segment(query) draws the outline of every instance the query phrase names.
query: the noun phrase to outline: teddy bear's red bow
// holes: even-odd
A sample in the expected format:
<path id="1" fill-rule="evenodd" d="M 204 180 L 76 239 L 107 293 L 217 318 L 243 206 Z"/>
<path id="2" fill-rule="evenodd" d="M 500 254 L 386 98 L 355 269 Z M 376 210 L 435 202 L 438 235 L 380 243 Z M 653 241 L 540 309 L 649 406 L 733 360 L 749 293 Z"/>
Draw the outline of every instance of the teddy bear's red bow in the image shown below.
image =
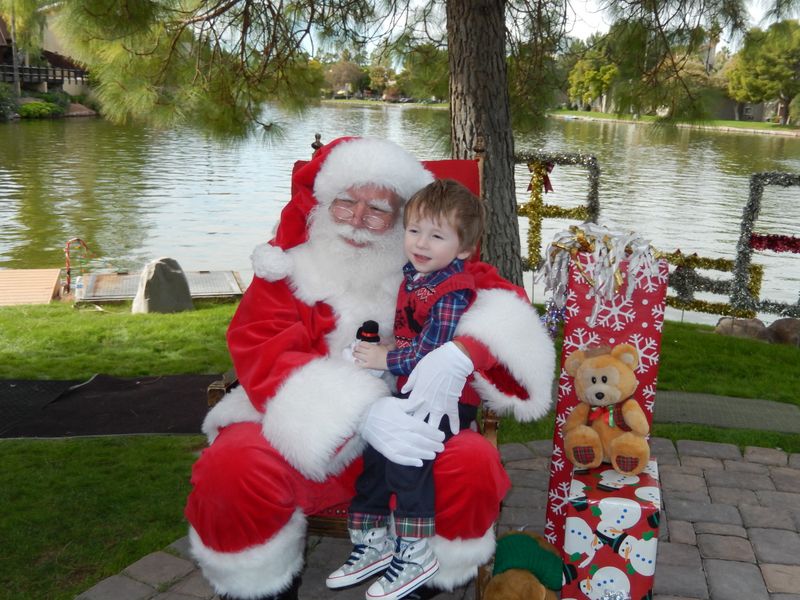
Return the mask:
<path id="1" fill-rule="evenodd" d="M 615 411 L 607 406 L 600 406 L 598 407 L 593 407 L 590 412 L 588 417 L 590 422 L 600 419 L 606 422 L 611 427 L 615 427 Z"/>
<path id="2" fill-rule="evenodd" d="M 624 420 L 621 404 L 616 404 L 609 406 L 593 407 L 590 412 L 588 417 L 590 422 L 601 419 L 607 423 L 611 427 L 618 427 L 624 431 L 631 431 L 631 429 Z"/>

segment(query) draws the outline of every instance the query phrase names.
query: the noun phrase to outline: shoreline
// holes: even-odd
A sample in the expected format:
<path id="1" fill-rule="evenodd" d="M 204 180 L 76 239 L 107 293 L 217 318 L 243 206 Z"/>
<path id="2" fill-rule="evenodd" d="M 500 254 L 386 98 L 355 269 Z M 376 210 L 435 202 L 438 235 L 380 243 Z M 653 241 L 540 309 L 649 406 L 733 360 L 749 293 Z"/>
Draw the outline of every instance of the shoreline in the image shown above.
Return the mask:
<path id="1" fill-rule="evenodd" d="M 728 133 L 742 133 L 789 137 L 800 137 L 800 128 L 794 129 L 770 129 L 750 127 L 737 127 L 722 125 L 708 125 L 700 123 L 676 122 L 669 125 L 680 128 Z M 373 108 L 384 107 L 394 107 L 439 110 L 449 110 L 449 103 L 439 103 L 435 104 L 387 102 L 378 100 L 365 100 L 351 99 L 347 100 L 321 99 L 321 104 L 345 106 L 357 106 Z M 627 119 L 610 116 L 605 113 L 596 113 L 604 115 L 600 117 L 594 116 L 590 113 L 582 114 L 564 113 L 554 110 L 546 112 L 546 117 L 561 120 L 576 120 L 636 125 L 660 125 L 658 121 Z"/>
<path id="2" fill-rule="evenodd" d="M 739 133 L 773 135 L 788 137 L 800 137 L 800 129 L 793 130 L 787 129 L 767 129 L 744 127 L 733 127 L 721 125 L 706 125 L 699 123 L 676 122 L 669 125 L 680 128 L 728 133 Z M 608 122 L 621 124 L 640 125 L 659 125 L 659 122 L 628 119 L 624 119 L 613 117 L 595 117 L 587 115 L 563 114 L 556 112 L 548 112 L 546 117 L 562 120 L 575 120 L 599 122 Z"/>

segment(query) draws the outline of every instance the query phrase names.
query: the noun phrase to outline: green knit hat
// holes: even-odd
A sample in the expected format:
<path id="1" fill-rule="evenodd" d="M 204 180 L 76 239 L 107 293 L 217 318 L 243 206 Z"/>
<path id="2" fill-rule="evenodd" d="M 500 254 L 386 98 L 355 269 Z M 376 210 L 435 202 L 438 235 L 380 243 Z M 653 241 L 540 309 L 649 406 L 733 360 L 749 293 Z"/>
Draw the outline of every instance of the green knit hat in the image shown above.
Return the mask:
<path id="1" fill-rule="evenodd" d="M 523 533 L 516 533 L 505 536 L 498 540 L 493 571 L 493 577 L 510 569 L 523 569 L 532 573 L 547 589 L 559 591 L 562 587 L 563 563 L 561 557 L 542 547 L 535 538 Z"/>

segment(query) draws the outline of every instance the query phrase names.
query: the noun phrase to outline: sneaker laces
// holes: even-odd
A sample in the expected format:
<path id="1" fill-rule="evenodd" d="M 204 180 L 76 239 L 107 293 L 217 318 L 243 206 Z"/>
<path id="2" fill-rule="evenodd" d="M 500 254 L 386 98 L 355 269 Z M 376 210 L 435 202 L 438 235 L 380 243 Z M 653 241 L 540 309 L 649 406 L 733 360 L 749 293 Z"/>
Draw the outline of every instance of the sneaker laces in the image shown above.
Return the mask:
<path id="1" fill-rule="evenodd" d="M 365 544 L 355 544 L 352 550 L 350 555 L 345 564 L 351 566 L 361 558 L 364 554 L 368 546 Z"/>
<path id="2" fill-rule="evenodd" d="M 384 573 L 383 577 L 390 582 L 394 582 L 394 579 L 399 575 L 399 571 L 402 571 L 407 561 L 405 561 L 398 556 L 394 555 L 387 569 Z"/>

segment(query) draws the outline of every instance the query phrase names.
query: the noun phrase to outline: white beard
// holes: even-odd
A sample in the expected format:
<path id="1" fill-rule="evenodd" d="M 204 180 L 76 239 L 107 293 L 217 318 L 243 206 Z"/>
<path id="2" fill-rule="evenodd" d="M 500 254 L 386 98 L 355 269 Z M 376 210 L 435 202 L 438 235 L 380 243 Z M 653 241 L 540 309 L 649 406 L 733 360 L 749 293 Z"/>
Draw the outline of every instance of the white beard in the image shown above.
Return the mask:
<path id="1" fill-rule="evenodd" d="M 396 221 L 392 229 L 382 233 L 376 233 L 366 229 L 356 229 L 346 224 L 336 223 L 328 214 L 326 207 L 319 207 L 309 216 L 309 241 L 288 251 L 292 256 L 295 266 L 289 280 L 293 290 L 302 301 L 310 305 L 323 301 L 333 308 L 337 316 L 337 327 L 326 337 L 330 354 L 336 356 L 353 341 L 357 330 L 366 319 L 379 322 L 381 339 L 385 342 L 393 341 L 393 324 L 397 292 L 402 276 L 402 267 L 405 262 L 402 249 L 403 230 L 401 222 Z M 367 245 L 359 248 L 348 244 L 346 240 Z"/>

